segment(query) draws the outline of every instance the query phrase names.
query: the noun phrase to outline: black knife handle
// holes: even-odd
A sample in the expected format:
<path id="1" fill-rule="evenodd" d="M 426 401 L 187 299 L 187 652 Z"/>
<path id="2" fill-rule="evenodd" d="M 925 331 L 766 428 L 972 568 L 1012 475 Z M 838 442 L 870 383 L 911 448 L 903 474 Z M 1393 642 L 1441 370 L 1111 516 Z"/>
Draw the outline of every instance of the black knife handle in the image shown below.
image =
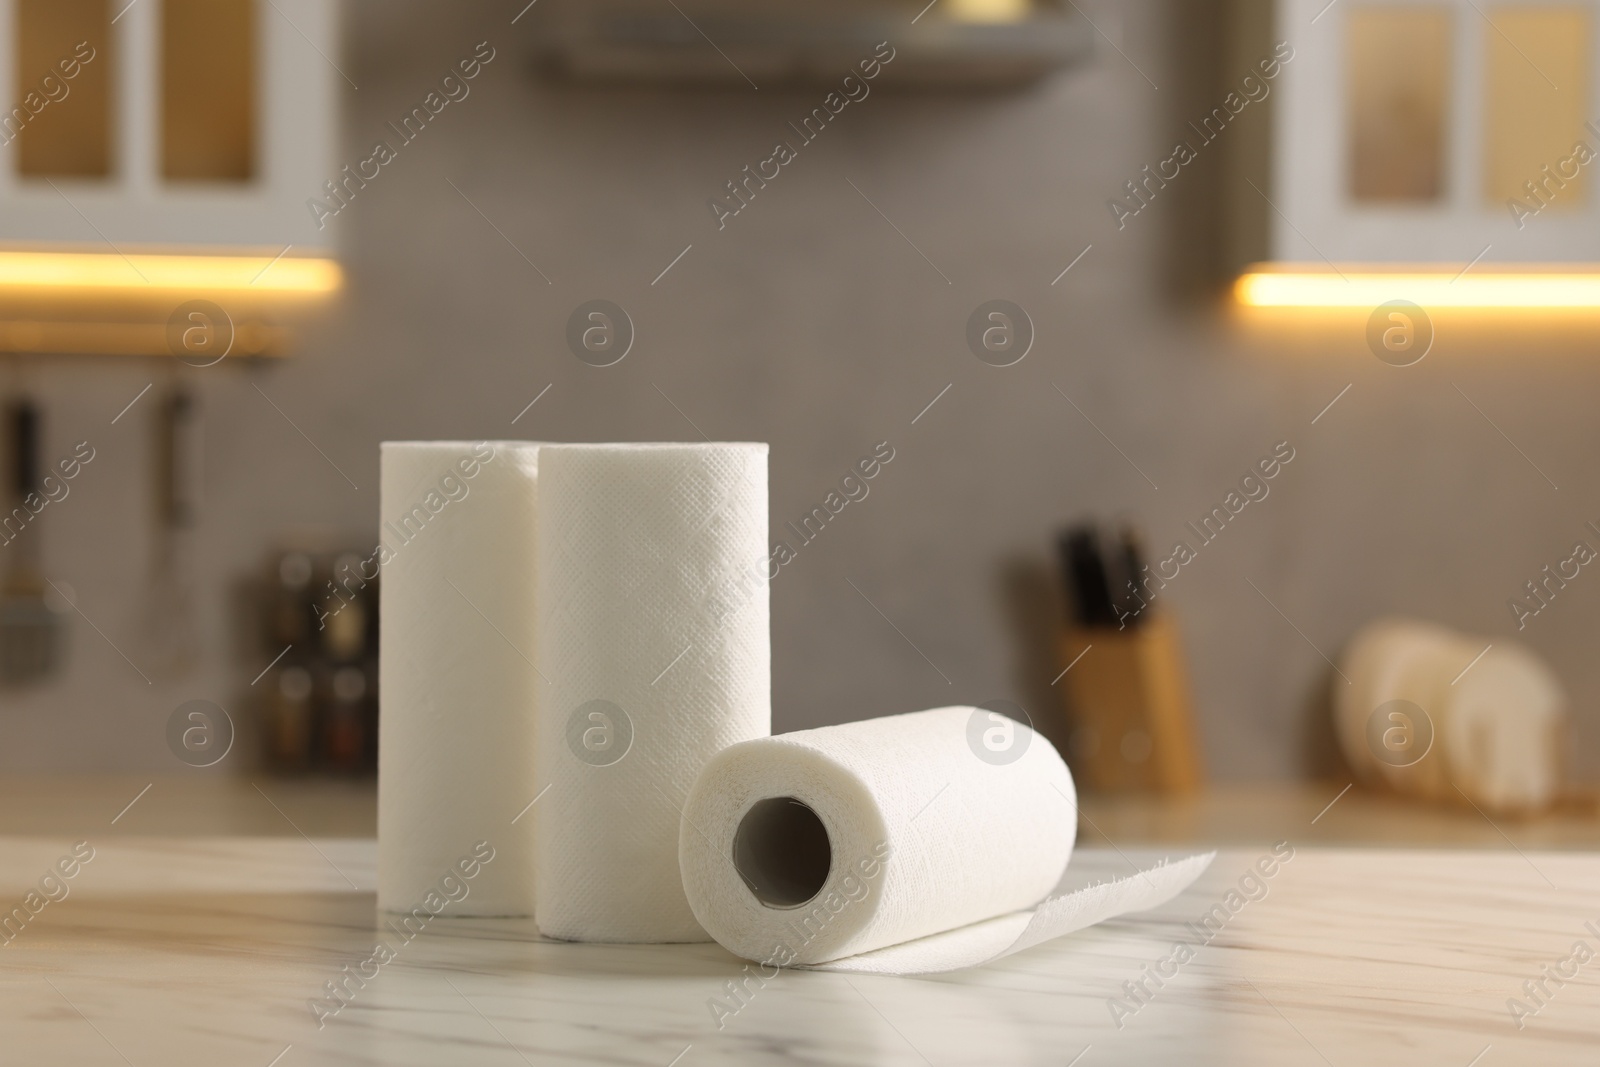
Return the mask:
<path id="1" fill-rule="evenodd" d="M 22 399 L 15 402 L 11 410 L 12 426 L 13 487 L 19 499 L 40 490 L 39 459 L 40 414 L 38 407 L 29 399 Z"/>
<path id="2" fill-rule="evenodd" d="M 1116 619 L 1109 579 L 1098 528 L 1093 523 L 1082 523 L 1067 530 L 1060 541 L 1063 572 L 1068 584 L 1069 601 L 1078 624 L 1084 626 L 1104 626 L 1114 624 Z"/>

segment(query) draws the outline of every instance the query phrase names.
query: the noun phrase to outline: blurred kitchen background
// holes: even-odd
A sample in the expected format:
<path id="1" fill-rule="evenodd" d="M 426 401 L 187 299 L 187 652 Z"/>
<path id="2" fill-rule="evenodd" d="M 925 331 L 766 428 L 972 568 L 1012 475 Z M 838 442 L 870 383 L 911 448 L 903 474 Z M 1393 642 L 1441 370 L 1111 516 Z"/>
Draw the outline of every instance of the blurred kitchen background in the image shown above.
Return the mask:
<path id="1" fill-rule="evenodd" d="M 1279 782 L 1329 799 L 1345 781 L 1326 697 L 1341 650 L 1374 617 L 1403 615 L 1530 647 L 1554 669 L 1570 699 L 1569 781 L 1600 775 L 1600 579 L 1575 578 L 1520 630 L 1511 600 L 1600 523 L 1598 319 L 1565 310 L 1432 311 L 1433 347 L 1411 367 L 1374 356 L 1365 309 L 1247 309 L 1232 287 L 1248 259 L 1295 259 L 1325 269 L 1318 233 L 1348 233 L 1338 264 L 1397 257 L 1304 205 L 1270 135 L 1288 78 L 1328 78 L 1330 47 L 1369 4 L 1229 3 L 1218 0 L 1081 0 L 1057 5 L 956 0 L 828 9 L 833 24 L 863 25 L 810 46 L 815 68 L 791 78 L 795 43 L 758 25 L 810 5 L 745 3 L 743 23 L 714 4 L 646 5 L 633 21 L 583 20 L 606 4 L 523 0 L 213 0 L 188 30 L 162 27 L 184 0 L 10 0 L 0 5 L 0 84 L 22 101 L 66 42 L 92 37 L 97 57 L 0 152 L 0 233 L 11 250 L 239 252 L 253 256 L 233 296 L 194 289 L 237 321 L 228 358 L 170 354 L 168 319 L 190 297 L 181 291 L 90 337 L 72 324 L 108 321 L 92 285 L 40 313 L 25 282 L 7 285 L 0 393 L 36 402 L 46 467 L 88 442 L 94 456 L 7 551 L 33 540 L 51 608 L 65 617 L 60 664 L 38 682 L 0 688 L 0 768 L 15 773 L 260 776 L 270 769 L 359 775 L 371 762 L 373 589 L 331 638 L 308 601 L 347 552 L 369 555 L 376 540 L 378 442 L 390 439 L 769 440 L 774 543 L 884 441 L 894 458 L 773 580 L 774 728 L 780 731 L 946 704 L 1013 701 L 1046 733 L 1063 739 L 1059 533 L 1087 515 L 1136 526 L 1154 562 L 1285 441 L 1294 456 L 1160 594 L 1180 636 L 1206 779 L 1222 787 Z M 1549 262 L 1566 252 L 1517 253 L 1517 221 L 1497 202 L 1452 241 L 1417 241 L 1413 258 L 1460 271 L 1488 243 L 1478 276 L 1502 258 Z M 184 767 L 167 740 L 173 709 L 194 699 L 226 707 L 238 731 L 231 752 L 207 769 Z M 29 140 L 92 96 L 103 77 L 105 158 L 26 162 Z M 591 299 L 611 300 L 632 321 L 632 348 L 610 367 L 568 348 L 569 316 Z M 969 316 L 991 299 L 1020 306 L 1035 338 L 1020 362 L 979 358 L 968 340 Z M 154 147 L 162 103 L 234 138 L 193 162 Z M 793 130 L 886 38 L 896 53 L 808 144 Z M 802 146 L 735 216 L 710 207 L 783 139 Z M 1579 261 L 1595 238 L 1593 208 L 1575 195 L 1526 227 L 1573 234 Z M 1271 91 L 1235 112 L 1212 143 L 1195 129 L 1252 75 Z M 1593 116 L 1594 11 L 1582 3 L 1583 49 L 1579 111 Z M 304 268 L 303 290 L 254 293 L 249 274 Z M 452 96 L 408 143 L 395 130 L 432 93 Z M 1162 184 L 1146 179 L 1186 138 L 1200 149 Z M 28 46 L 27 19 L 88 25 Z M 164 640 L 187 625 L 194 634 L 190 669 Z M 1294 51 L 1275 81 L 1259 65 L 1280 41 Z M 1464 34 L 1474 9 L 1441 2 Z M 329 193 L 346 165 L 369 178 Z"/>

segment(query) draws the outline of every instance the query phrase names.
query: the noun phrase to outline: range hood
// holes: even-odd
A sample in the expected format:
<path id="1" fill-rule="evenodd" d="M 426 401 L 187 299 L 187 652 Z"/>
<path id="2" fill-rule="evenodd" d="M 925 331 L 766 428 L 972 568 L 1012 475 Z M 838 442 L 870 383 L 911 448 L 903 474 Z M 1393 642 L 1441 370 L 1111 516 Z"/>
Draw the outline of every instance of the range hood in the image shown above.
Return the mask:
<path id="1" fill-rule="evenodd" d="M 740 87 L 835 82 L 886 41 L 894 49 L 893 84 L 940 87 L 1002 87 L 1029 84 L 1090 54 L 1095 30 L 1067 0 L 948 0 L 857 0 L 851 3 L 826 0 L 585 0 L 551 11 L 535 55 L 542 69 L 553 75 L 580 80 L 721 84 Z"/>

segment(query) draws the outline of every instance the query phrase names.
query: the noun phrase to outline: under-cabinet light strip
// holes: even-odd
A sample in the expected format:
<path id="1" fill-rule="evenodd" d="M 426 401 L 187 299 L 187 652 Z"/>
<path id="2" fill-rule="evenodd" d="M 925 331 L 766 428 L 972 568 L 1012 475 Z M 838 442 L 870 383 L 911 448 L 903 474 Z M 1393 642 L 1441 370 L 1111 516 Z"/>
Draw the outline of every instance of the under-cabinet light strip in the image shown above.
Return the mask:
<path id="1" fill-rule="evenodd" d="M 1253 307 L 1304 308 L 1373 308 L 1393 300 L 1406 300 L 1425 308 L 1600 308 L 1600 271 L 1465 271 L 1378 272 L 1357 270 L 1332 270 L 1311 272 L 1253 271 L 1241 275 L 1235 283 L 1235 296 L 1240 304 Z"/>
<path id="2" fill-rule="evenodd" d="M 326 258 L 260 255 L 201 255 L 19 251 L 0 251 L 0 294 L 9 289 L 54 290 L 176 291 L 197 293 L 248 292 L 267 294 L 318 295 L 336 292 L 342 285 L 342 272 L 337 262 Z"/>

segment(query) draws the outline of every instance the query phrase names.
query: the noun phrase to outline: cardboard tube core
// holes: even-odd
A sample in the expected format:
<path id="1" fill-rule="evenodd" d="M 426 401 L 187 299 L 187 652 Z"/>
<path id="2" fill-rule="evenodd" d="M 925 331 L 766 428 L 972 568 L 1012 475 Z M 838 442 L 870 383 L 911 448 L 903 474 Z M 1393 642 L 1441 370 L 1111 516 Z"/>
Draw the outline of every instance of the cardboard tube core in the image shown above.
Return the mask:
<path id="1" fill-rule="evenodd" d="M 750 891 L 763 905 L 773 908 L 794 908 L 809 902 L 822 890 L 831 869 L 832 849 L 830 838 L 819 816 L 807 805 L 791 795 L 758 800 L 743 817 L 733 837 L 733 864 Z"/>

